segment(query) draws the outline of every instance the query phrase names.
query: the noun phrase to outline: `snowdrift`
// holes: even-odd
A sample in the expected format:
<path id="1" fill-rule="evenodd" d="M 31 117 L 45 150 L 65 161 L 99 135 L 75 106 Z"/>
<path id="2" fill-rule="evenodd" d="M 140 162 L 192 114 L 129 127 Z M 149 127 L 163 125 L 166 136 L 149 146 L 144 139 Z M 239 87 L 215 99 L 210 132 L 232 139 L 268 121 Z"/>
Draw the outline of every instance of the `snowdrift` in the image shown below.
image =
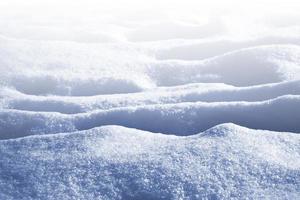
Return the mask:
<path id="1" fill-rule="evenodd" d="M 223 83 L 236 86 L 249 86 L 295 80 L 300 80 L 300 47 L 296 45 L 278 45 L 262 46 L 236 50 L 225 54 L 207 59 L 195 61 L 173 60 L 157 60 L 145 52 L 146 50 L 133 44 L 87 44 L 68 42 L 30 41 L 0 38 L 1 43 L 0 50 L 0 71 L 2 75 L 1 85 L 9 86 L 23 93 L 33 95 L 87 96 L 106 94 L 127 93 L 140 92 L 160 86 L 175 86 L 192 83 Z"/>
<path id="2" fill-rule="evenodd" d="M 62 132 L 68 132 L 76 130 L 85 130 L 96 127 L 106 125 L 119 125 L 154 132 L 159 132 L 167 134 L 184 135 L 191 135 L 212 127 L 218 124 L 230 122 L 251 128 L 257 128 L 277 131 L 300 132 L 300 95 L 296 96 L 284 96 L 271 100 L 259 102 L 223 102 L 207 103 L 201 102 L 158 105 L 154 105 L 130 107 L 124 107 L 100 111 L 96 111 L 80 114 L 68 115 L 51 112 L 34 112 L 5 109 L 0 112 L 0 138 L 3 139 L 20 137 L 28 135 L 57 133 Z"/>
<path id="3" fill-rule="evenodd" d="M 251 199 L 270 198 L 295 199 L 299 196 L 300 178 L 299 173 L 300 161 L 300 135 L 289 133 L 280 133 L 247 129 L 231 124 L 224 124 L 190 137 L 183 137 L 169 136 L 115 126 L 109 126 L 93 129 L 88 131 L 54 135 L 28 137 L 14 140 L 0 141 L 0 199 L 181 199 L 240 199 L 246 196 Z"/>
<path id="4" fill-rule="evenodd" d="M 176 60 L 158 61 L 157 67 L 153 67 L 150 76 L 157 77 L 156 80 L 157 84 L 161 86 L 168 86 L 184 84 L 194 82 L 204 82 L 223 83 L 238 86 L 247 86 L 278 82 L 290 80 L 296 80 L 300 78 L 300 61 L 299 56 L 300 50 L 299 46 L 293 45 L 272 45 L 270 46 L 263 46 L 241 49 L 218 56 L 199 61 L 190 61 Z"/>
<path id="5" fill-rule="evenodd" d="M 190 102 L 198 102 L 196 101 L 208 102 L 246 101 L 251 102 L 258 101 L 262 101 L 286 95 L 300 95 L 300 81 L 296 81 L 282 82 L 280 83 L 263 85 L 252 87 L 235 87 L 223 84 L 189 84 L 181 86 L 166 87 L 162 87 L 138 93 L 126 94 L 102 95 L 87 97 L 40 96 L 26 95 L 11 89 L 4 87 L 0 90 L 0 97 L 2 97 L 2 101 L 0 101 L 0 107 L 8 109 L 12 109 L 32 111 L 37 111 L 58 112 L 68 114 L 72 114 L 97 110 L 105 110 L 113 108 L 136 106 L 144 105 L 163 104 Z"/>

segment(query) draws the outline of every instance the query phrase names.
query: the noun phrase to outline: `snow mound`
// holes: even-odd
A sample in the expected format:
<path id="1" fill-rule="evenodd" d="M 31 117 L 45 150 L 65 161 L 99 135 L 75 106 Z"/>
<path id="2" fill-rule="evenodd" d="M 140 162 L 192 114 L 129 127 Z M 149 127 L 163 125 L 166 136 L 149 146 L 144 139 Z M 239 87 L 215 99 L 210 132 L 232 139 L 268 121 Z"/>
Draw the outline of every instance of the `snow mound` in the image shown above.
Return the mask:
<path id="1" fill-rule="evenodd" d="M 278 82 L 290 80 L 300 80 L 300 47 L 296 45 L 272 45 L 270 46 L 263 46 L 241 49 L 222 55 L 199 61 L 168 60 L 162 61 L 158 61 L 157 67 L 151 68 L 150 77 L 156 77 L 157 85 L 167 86 L 185 84 L 195 82 L 204 82 L 223 83 L 238 86 L 247 86 Z"/>
<path id="2" fill-rule="evenodd" d="M 47 95 L 78 96 L 89 96 L 103 94 L 128 93 L 141 91 L 145 89 L 153 87 L 154 84 L 144 72 L 143 64 L 150 59 L 146 55 L 141 53 L 129 45 L 99 44 L 86 44 L 63 41 L 33 41 L 10 39 L 0 37 L 1 46 L 0 47 L 0 72 L 2 75 L 0 84 L 15 88 L 22 93 L 34 95 Z"/>
<path id="3" fill-rule="evenodd" d="M 224 124 L 190 137 L 183 137 L 169 136 L 116 126 L 107 126 L 86 131 L 67 134 L 28 137 L 14 140 L 0 141 L 0 199 L 7 199 L 165 199 L 239 199 L 246 196 L 251 199 L 270 198 L 295 199 L 299 196 L 300 178 L 299 174 L 300 166 L 300 135 L 289 133 L 280 133 L 247 129 L 231 124 Z"/>

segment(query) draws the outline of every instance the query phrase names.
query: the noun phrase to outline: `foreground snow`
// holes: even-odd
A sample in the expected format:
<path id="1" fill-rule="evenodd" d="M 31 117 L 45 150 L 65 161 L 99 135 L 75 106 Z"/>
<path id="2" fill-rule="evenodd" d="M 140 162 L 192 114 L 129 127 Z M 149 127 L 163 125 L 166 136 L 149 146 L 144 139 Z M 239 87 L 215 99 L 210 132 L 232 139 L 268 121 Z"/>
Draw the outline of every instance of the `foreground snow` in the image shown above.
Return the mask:
<path id="1" fill-rule="evenodd" d="M 86 131 L 55 135 L 26 137 L 21 139 L 0 141 L 0 192 L 0 199 L 182 199 L 240 199 L 246 197 L 252 199 L 273 199 L 279 197 L 283 199 L 295 199 L 299 198 L 300 177 L 299 173 L 300 163 L 300 135 L 291 133 L 280 133 L 248 129 L 231 124 L 223 124 L 196 135 L 187 137 L 169 136 L 116 126 L 107 126 Z"/>

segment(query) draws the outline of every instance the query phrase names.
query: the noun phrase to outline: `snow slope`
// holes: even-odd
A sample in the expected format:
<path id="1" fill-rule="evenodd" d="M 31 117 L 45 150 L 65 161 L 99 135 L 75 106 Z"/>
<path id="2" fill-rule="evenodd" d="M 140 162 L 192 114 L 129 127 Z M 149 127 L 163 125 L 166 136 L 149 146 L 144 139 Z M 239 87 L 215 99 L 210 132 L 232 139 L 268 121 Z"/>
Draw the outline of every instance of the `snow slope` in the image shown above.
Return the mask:
<path id="1" fill-rule="evenodd" d="M 57 0 L 12 0 L 0 2 L 0 199 L 154 199 L 298 199 L 300 195 L 300 73 L 300 4 L 293 0 L 227 1 L 210 0 L 206 1 L 192 0 L 188 1 L 166 0 L 139 1 Z"/>

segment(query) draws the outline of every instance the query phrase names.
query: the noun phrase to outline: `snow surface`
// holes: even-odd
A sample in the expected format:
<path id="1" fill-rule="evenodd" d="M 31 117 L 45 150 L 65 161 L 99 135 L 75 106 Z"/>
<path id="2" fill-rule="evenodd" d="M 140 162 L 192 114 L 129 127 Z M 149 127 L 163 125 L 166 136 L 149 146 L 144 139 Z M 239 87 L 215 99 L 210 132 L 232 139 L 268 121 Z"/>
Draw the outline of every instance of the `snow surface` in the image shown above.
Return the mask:
<path id="1" fill-rule="evenodd" d="M 5 139 L 38 134 L 44 134 L 75 131 L 76 130 L 85 130 L 96 127 L 106 125 L 119 125 L 154 132 L 159 132 L 167 134 L 183 135 L 189 135 L 194 134 L 212 127 L 218 124 L 231 122 L 252 128 L 266 129 L 270 130 L 279 131 L 300 132 L 300 95 L 295 96 L 284 96 L 271 100 L 259 102 L 221 102 L 207 103 L 201 102 L 169 104 L 160 104 L 144 106 L 124 107 L 100 111 L 96 110 L 91 112 L 69 115 L 52 112 L 42 112 L 22 111 L 10 109 L 3 109 L 0 113 L 0 131 L 4 133 L 0 135 L 0 139 Z"/>
<path id="2" fill-rule="evenodd" d="M 42 136 L 35 136 L 12 140 L 0 141 L 1 162 L 0 181 L 1 199 L 183 199 L 242 199 L 246 197 L 250 199 L 275 199 L 279 197 L 283 199 L 295 199 L 299 198 L 300 177 L 299 173 L 300 161 L 300 135 L 289 133 L 281 133 L 266 131 L 256 131 L 230 124 L 224 124 L 195 135 L 187 137 L 169 136 L 116 126 L 106 126 L 81 132 Z"/>
<path id="3" fill-rule="evenodd" d="M 223 2 L 215 0 L 205 1 L 193 0 L 189 1 L 165 0 L 140 1 L 56 0 L 0 1 L 0 199 L 196 199 L 299 199 L 300 189 L 300 3 L 292 0 L 229 1 Z"/>

